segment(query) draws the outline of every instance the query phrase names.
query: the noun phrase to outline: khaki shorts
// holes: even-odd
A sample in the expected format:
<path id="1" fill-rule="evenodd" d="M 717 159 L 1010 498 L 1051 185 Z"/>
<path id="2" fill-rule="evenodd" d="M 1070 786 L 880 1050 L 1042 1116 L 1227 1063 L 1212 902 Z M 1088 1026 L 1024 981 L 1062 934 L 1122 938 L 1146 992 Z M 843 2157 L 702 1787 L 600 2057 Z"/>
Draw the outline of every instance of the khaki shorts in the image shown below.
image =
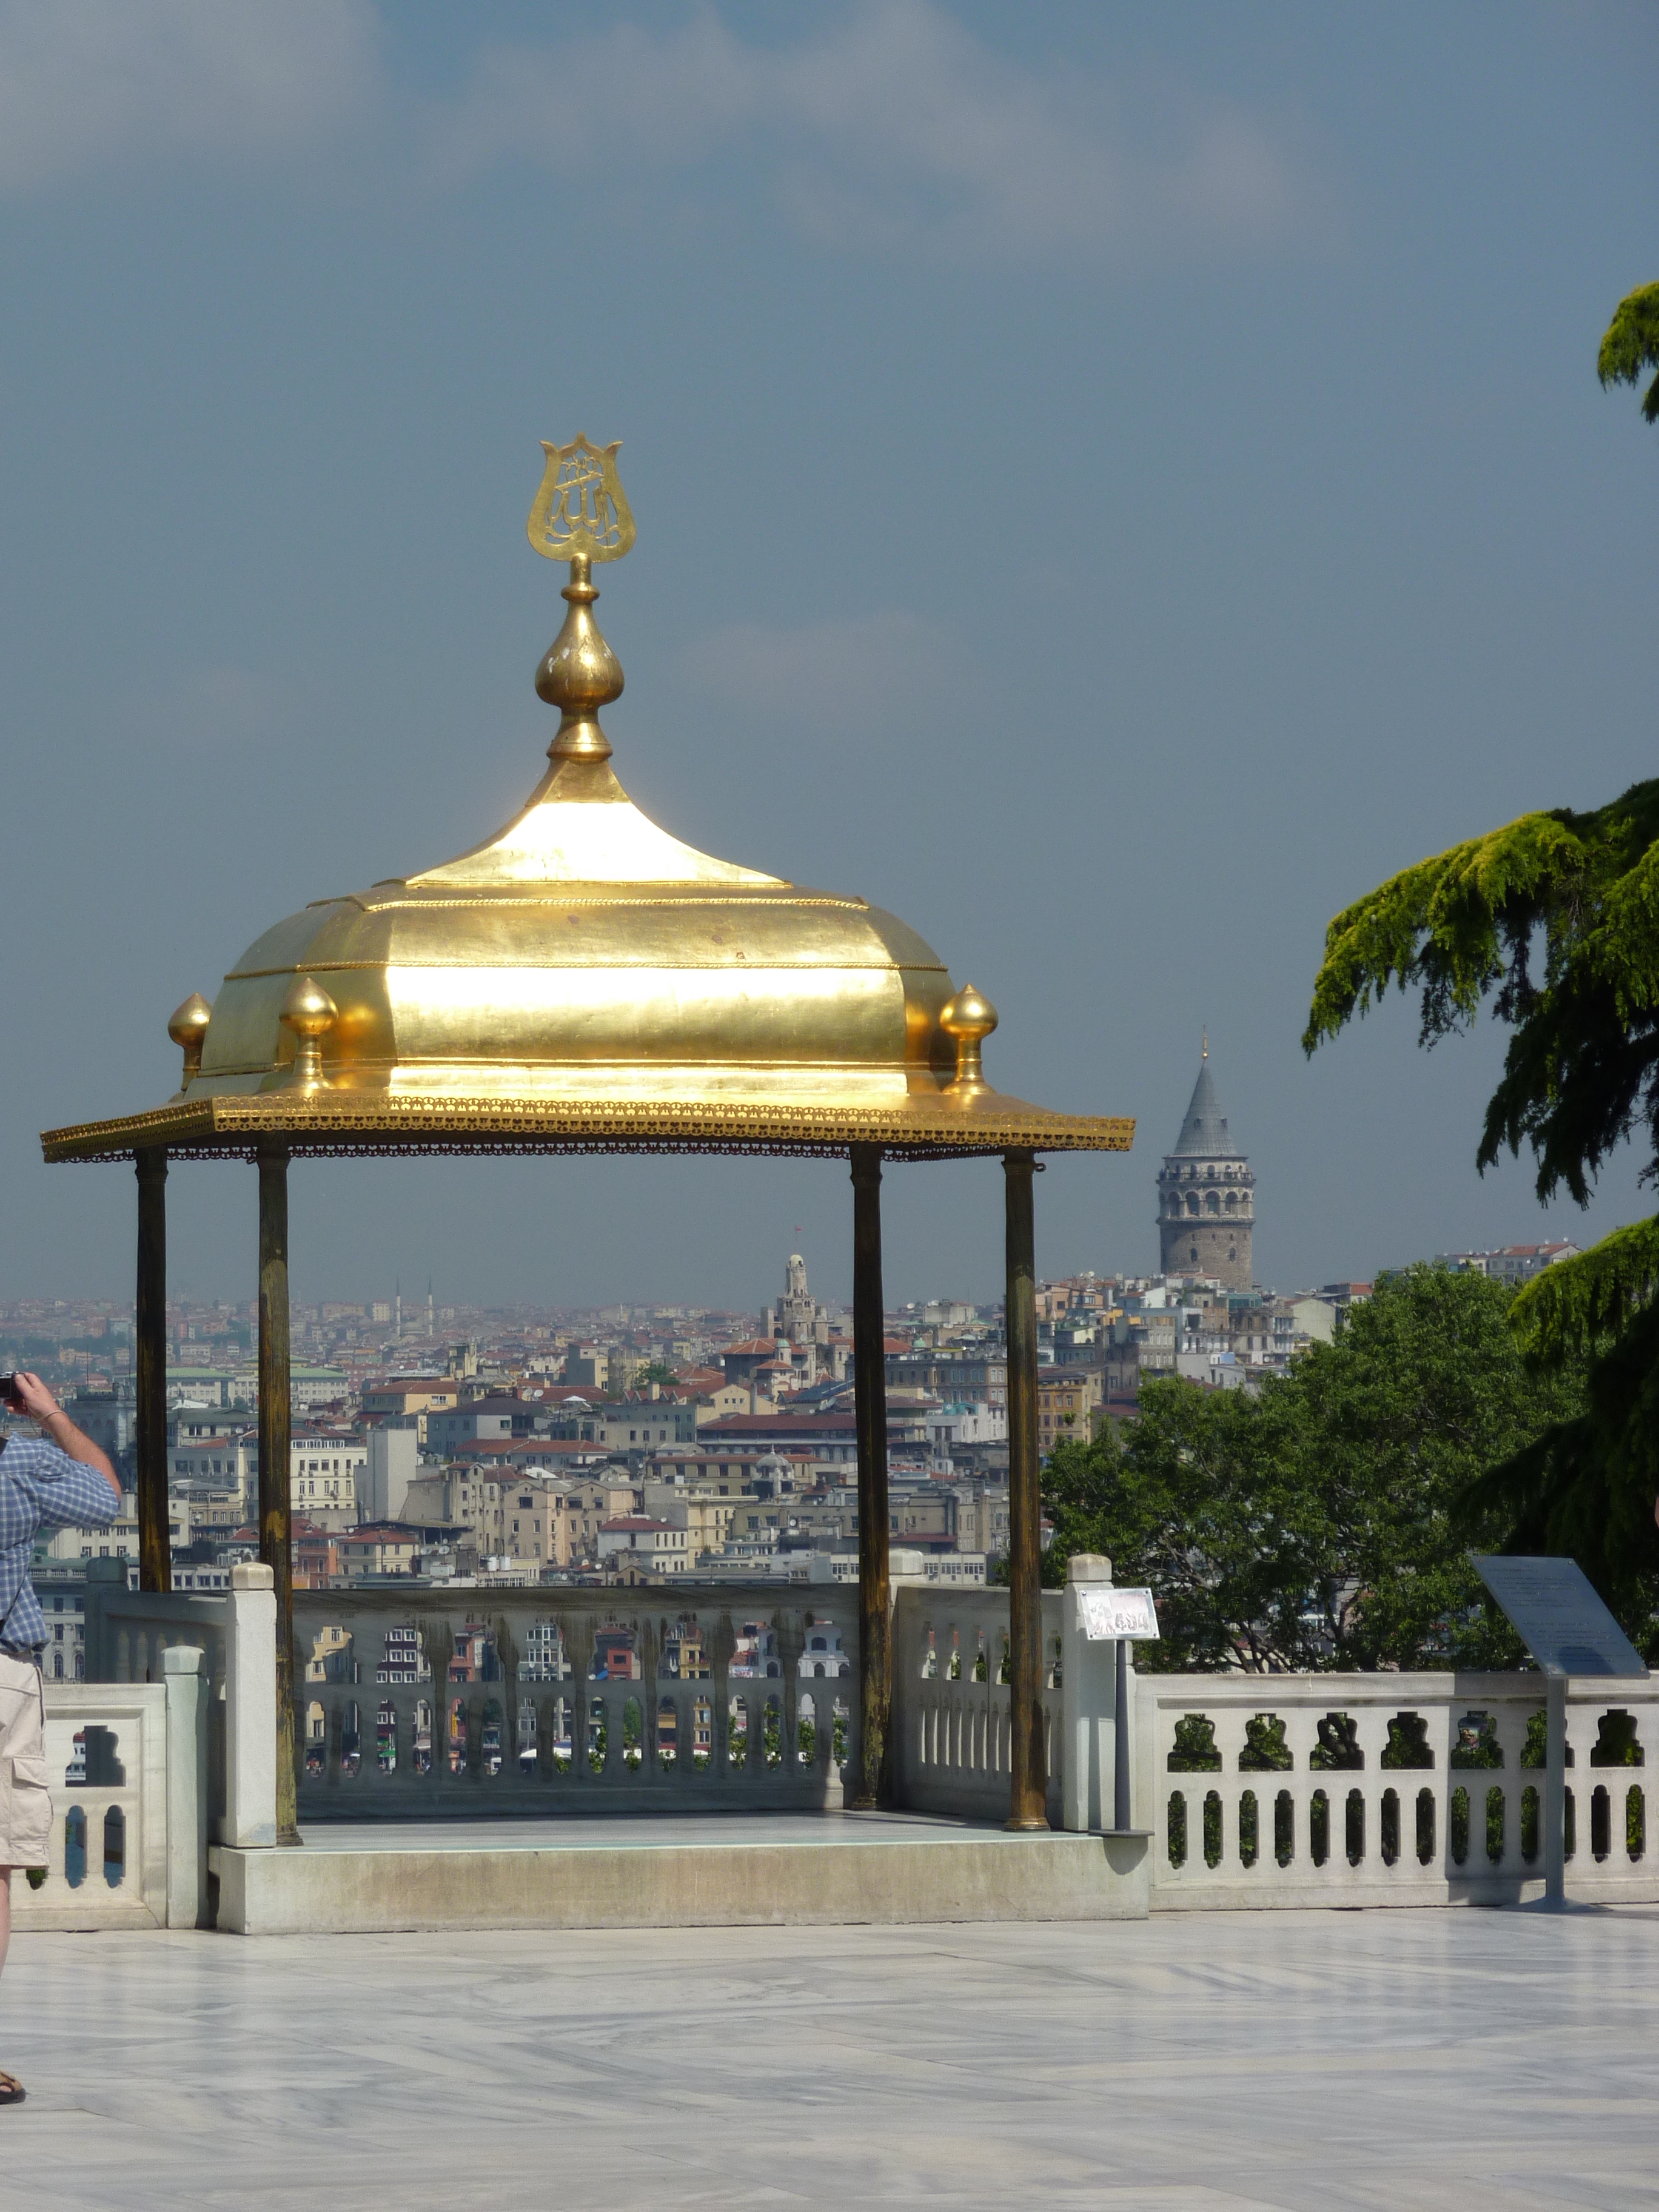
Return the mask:
<path id="1" fill-rule="evenodd" d="M 45 1755 L 41 1676 L 39 1666 L 0 1650 L 0 1868 L 46 1867 L 49 1863 L 52 1811 Z"/>

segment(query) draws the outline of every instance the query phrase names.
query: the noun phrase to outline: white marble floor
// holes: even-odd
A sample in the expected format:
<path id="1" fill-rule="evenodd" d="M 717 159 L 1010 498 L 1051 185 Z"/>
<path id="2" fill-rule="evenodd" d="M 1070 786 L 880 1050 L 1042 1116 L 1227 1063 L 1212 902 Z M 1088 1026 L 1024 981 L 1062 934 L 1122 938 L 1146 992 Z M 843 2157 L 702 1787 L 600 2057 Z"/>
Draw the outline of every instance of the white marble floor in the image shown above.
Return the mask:
<path id="1" fill-rule="evenodd" d="M 1659 2160 L 1659 1910 L 1449 1911 L 1165 1916 L 1144 1923 L 264 1939 L 188 1935 L 20 1936 L 0 1989 L 0 2062 L 27 2079 L 29 2101 L 1 2114 L 0 2206 L 344 2212 L 787 2207 L 1141 2208 L 1152 2212 L 1375 2212 L 1651 2207 Z"/>

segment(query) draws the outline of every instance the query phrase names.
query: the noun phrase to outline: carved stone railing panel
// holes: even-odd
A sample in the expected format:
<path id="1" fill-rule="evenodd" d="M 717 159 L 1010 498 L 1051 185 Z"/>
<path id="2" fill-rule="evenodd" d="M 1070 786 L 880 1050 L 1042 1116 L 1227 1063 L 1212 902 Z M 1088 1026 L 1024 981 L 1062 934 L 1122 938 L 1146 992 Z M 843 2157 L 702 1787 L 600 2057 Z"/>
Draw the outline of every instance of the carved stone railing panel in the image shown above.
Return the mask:
<path id="1" fill-rule="evenodd" d="M 1010 1600 L 1006 1590 L 927 1587 L 901 1588 L 895 1604 L 893 1636 L 895 1784 L 899 1803 L 907 1808 L 1000 1821 L 1009 1814 L 1010 1690 L 1005 1675 Z M 1060 1669 L 1060 1593 L 1043 1593 L 1043 1708 L 1048 1759 L 1048 1811 L 1052 1825 L 1060 1826 L 1062 1680 Z"/>
<path id="2" fill-rule="evenodd" d="M 1303 1675 L 1139 1675 L 1136 1679 L 1136 1815 L 1153 1830 L 1150 1898 L 1154 1909 L 1231 1908 L 1262 1905 L 1500 1903 L 1541 1893 L 1544 1869 L 1542 1738 L 1543 1678 L 1536 1674 L 1320 1674 Z M 1649 1814 L 1649 1764 L 1659 1745 L 1659 1682 L 1573 1682 L 1568 1698 L 1569 1899 L 1638 1901 L 1659 1899 L 1659 1857 Z M 1250 1746 L 1250 1723 L 1272 1715 L 1276 1726 L 1256 1729 L 1260 1753 Z"/>
<path id="3" fill-rule="evenodd" d="M 301 1818 L 495 1817 L 509 1813 L 826 1809 L 842 1803 L 841 1768 L 856 1752 L 857 1594 L 836 1588 L 681 1584 L 670 1589 L 342 1590 L 296 1592 L 295 1674 Z"/>
<path id="4" fill-rule="evenodd" d="M 177 1646 L 197 1646 L 204 1651 L 206 1681 L 208 1818 L 214 1834 L 225 1810 L 227 1642 L 229 1602 L 225 1596 L 129 1592 L 125 1584 L 125 1563 L 108 1563 L 119 1568 L 119 1577 L 89 1574 L 86 1591 L 86 1677 L 88 1683 L 161 1684 L 163 1652 Z"/>
<path id="5" fill-rule="evenodd" d="M 167 1921 L 167 1691 L 156 1684 L 47 1683 L 45 1686 L 45 1749 L 54 1812 L 45 1884 L 36 1890 L 18 1870 L 12 1878 L 12 1912 L 17 1927 L 98 1928 L 164 1926 Z"/>

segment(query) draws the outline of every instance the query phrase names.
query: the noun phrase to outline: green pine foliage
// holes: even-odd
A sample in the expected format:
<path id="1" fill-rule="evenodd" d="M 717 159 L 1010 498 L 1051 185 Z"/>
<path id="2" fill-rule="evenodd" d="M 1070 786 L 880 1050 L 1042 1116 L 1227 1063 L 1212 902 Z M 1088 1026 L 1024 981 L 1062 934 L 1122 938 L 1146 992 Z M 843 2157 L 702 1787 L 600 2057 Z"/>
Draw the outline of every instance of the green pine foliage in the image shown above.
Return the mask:
<path id="1" fill-rule="evenodd" d="M 1482 1169 L 1527 1143 L 1534 1153 L 1540 1200 L 1563 1185 L 1583 1205 L 1599 1166 L 1639 1122 L 1659 1158 L 1659 780 L 1651 780 L 1594 813 L 1534 813 L 1401 872 L 1331 922 L 1304 1043 L 1309 1053 L 1395 987 L 1420 991 L 1421 1040 L 1425 1045 L 1468 1025 L 1490 994 L 1496 1015 L 1513 1028 L 1502 1079 L 1488 1105 L 1477 1162 Z"/>
<path id="2" fill-rule="evenodd" d="M 1646 369 L 1659 369 L 1659 283 L 1641 287 L 1621 301 L 1602 340 L 1598 356 L 1598 373 L 1603 387 L 1613 383 L 1637 384 Z M 1656 375 L 1642 401 L 1643 417 L 1650 423 L 1659 423 L 1659 375 Z"/>

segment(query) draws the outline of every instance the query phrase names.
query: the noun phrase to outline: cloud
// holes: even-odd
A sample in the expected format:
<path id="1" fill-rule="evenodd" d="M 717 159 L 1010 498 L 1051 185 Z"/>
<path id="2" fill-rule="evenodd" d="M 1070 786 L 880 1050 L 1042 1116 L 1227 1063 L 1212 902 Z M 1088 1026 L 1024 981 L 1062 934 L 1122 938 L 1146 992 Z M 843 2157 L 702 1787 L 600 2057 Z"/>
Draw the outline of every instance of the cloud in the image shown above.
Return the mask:
<path id="1" fill-rule="evenodd" d="M 998 258 L 1082 249 L 1116 254 L 1167 240 L 1258 244 L 1302 225 L 1310 196 L 1298 159 L 1265 124 L 1227 105 L 1114 84 L 1085 72 L 1039 68 L 992 51 L 932 0 L 863 0 L 829 31 L 793 46 L 745 44 L 711 11 L 660 35 L 629 25 L 549 45 L 487 47 L 441 137 L 442 162 L 457 173 L 514 157 L 599 179 L 696 165 L 736 147 L 772 163 L 780 202 L 799 226 L 823 242 L 848 247 L 923 240 L 959 254 Z"/>
<path id="2" fill-rule="evenodd" d="M 1286 131 L 1224 101 L 993 49 L 935 0 L 851 0 L 806 37 L 769 43 L 744 40 L 710 6 L 666 31 L 624 21 L 532 44 L 480 40 L 465 81 L 417 94 L 394 86 L 385 63 L 396 40 L 412 40 L 394 8 L 377 0 L 0 0 L 0 191 L 29 190 L 85 173 L 191 157 L 236 164 L 357 140 L 440 191 L 506 162 L 528 162 L 600 188 L 653 184 L 733 161 L 757 164 L 784 217 L 815 241 L 841 250 L 914 246 L 981 263 L 1071 253 L 1118 259 L 1165 246 L 1251 247 L 1314 226 L 1324 205 Z"/>
<path id="3" fill-rule="evenodd" d="M 259 159 L 331 131 L 360 108 L 377 82 L 379 21 L 369 0 L 0 0 L 0 189 L 23 189 L 159 155 L 201 154 Z"/>
<path id="4" fill-rule="evenodd" d="M 683 665 L 692 689 L 760 719 L 773 718 L 787 725 L 851 732 L 864 720 L 933 720 L 963 705 L 971 690 L 971 672 L 963 645 L 951 629 L 902 611 L 884 611 L 782 628 L 747 622 L 724 626 L 690 647 Z"/>

